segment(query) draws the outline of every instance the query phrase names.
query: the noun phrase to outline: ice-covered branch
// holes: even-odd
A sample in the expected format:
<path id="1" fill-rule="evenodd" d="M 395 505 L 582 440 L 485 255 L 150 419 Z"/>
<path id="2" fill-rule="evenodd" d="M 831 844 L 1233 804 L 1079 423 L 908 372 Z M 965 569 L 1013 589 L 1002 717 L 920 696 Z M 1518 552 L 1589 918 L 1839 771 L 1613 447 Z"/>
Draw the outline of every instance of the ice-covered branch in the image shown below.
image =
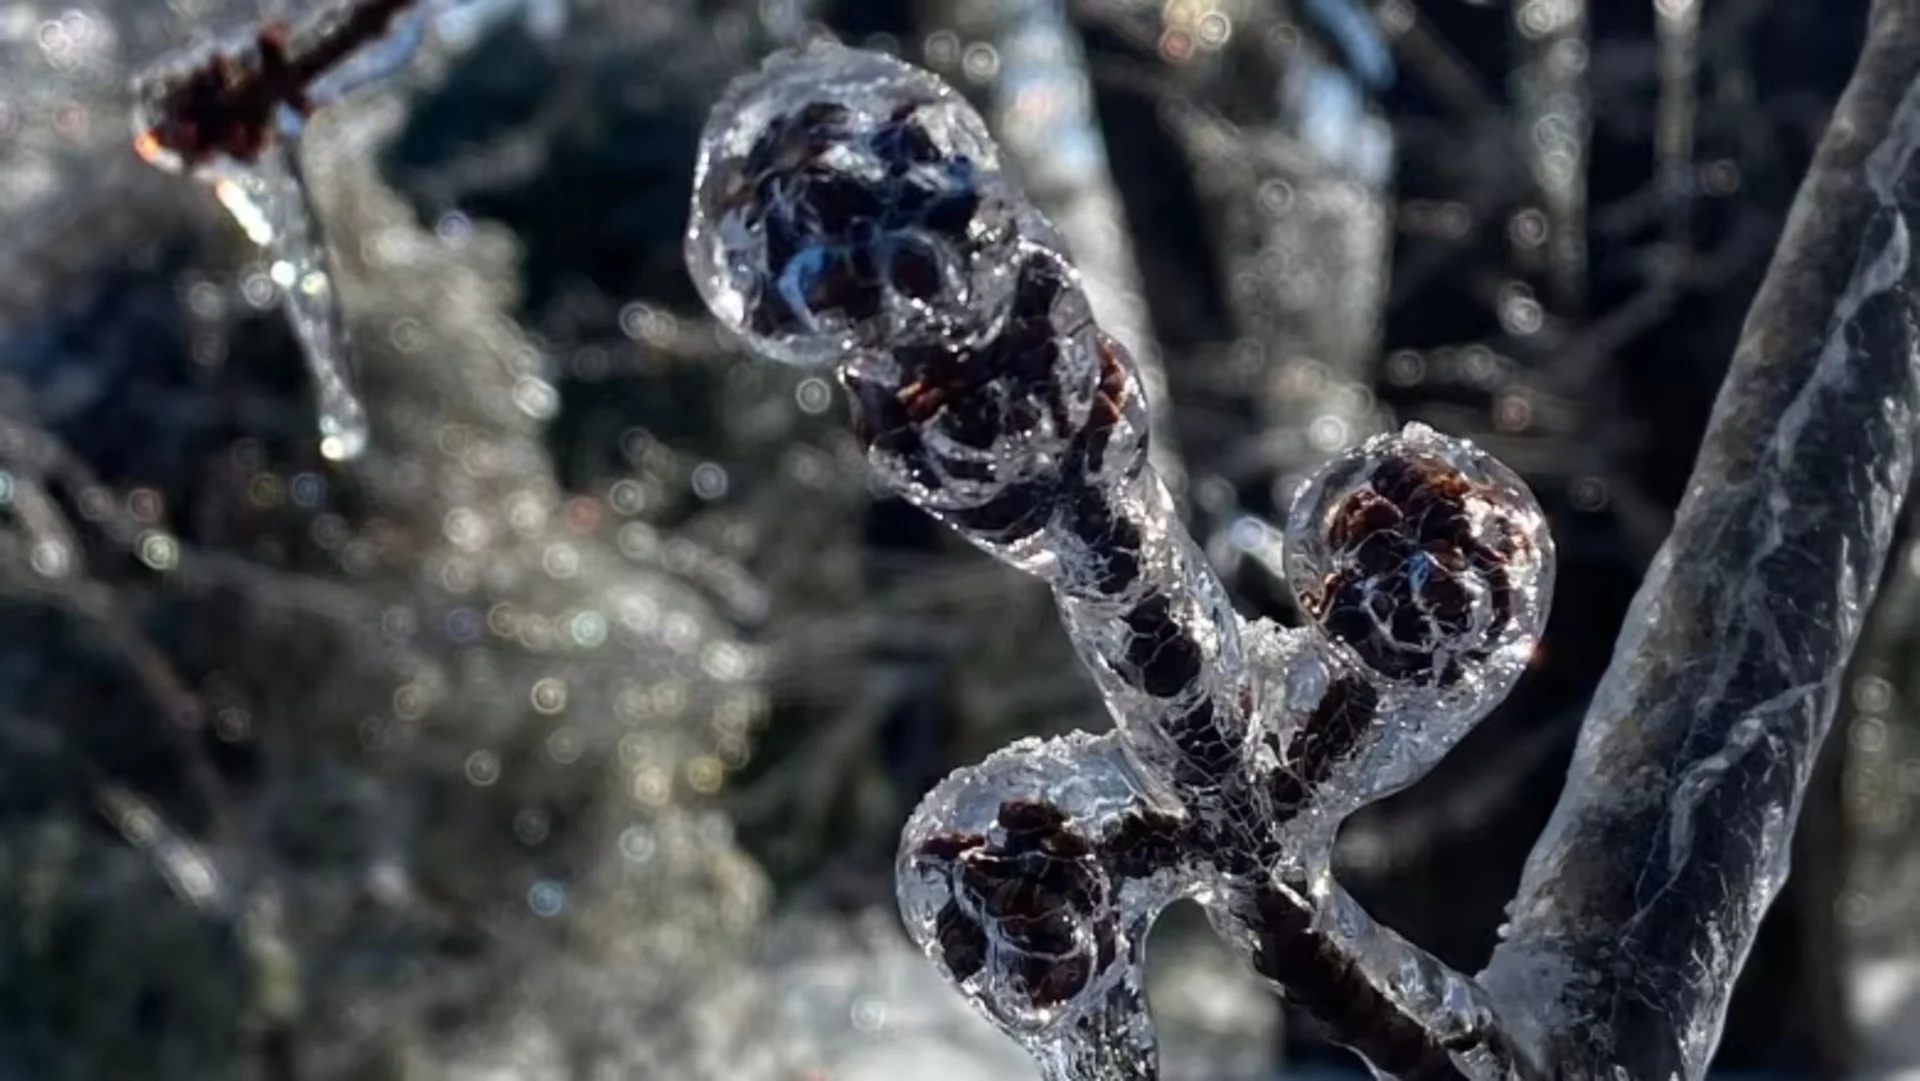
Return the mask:
<path id="1" fill-rule="evenodd" d="M 1733 980 L 1787 871 L 1788 845 L 1813 760 L 1840 696 L 1844 667 L 1874 592 L 1909 478 L 1916 397 L 1914 272 L 1911 234 L 1920 199 L 1920 1 L 1880 0 L 1862 57 L 1803 185 L 1727 376 L 1674 528 L 1632 606 L 1624 632 L 1583 729 L 1566 792 L 1525 873 L 1507 938 L 1483 979 L 1501 1004 L 1535 1015 L 1539 1051 L 1567 1077 L 1699 1078 L 1717 1041 Z"/>
<path id="2" fill-rule="evenodd" d="M 836 370 L 853 401 L 855 426 L 880 481 L 1002 561 L 1046 580 L 1117 725 L 1113 735 L 1018 744 L 938 785 L 907 824 L 899 855 L 899 896 L 910 933 L 970 999 L 1033 1054 L 1050 1081 L 1139 1081 L 1156 1075 L 1154 1038 L 1140 989 L 1142 947 L 1154 917 L 1172 899 L 1195 898 L 1259 973 L 1382 1070 L 1416 1076 L 1524 1077 L 1532 1072 L 1473 983 L 1377 925 L 1331 880 L 1330 845 L 1344 816 L 1418 779 L 1505 694 L 1533 651 L 1552 586 L 1551 547 L 1538 506 L 1515 475 L 1473 447 L 1419 426 L 1370 440 L 1324 466 L 1301 488 L 1288 519 L 1288 579 L 1307 626 L 1293 631 L 1241 619 L 1175 513 L 1168 489 L 1147 461 L 1144 393 L 1128 351 L 1099 327 L 1056 232 L 1007 179 L 983 123 L 949 86 L 894 59 L 824 44 L 779 55 L 727 92 L 703 135 L 687 244 L 688 263 L 711 309 L 764 356 Z"/>

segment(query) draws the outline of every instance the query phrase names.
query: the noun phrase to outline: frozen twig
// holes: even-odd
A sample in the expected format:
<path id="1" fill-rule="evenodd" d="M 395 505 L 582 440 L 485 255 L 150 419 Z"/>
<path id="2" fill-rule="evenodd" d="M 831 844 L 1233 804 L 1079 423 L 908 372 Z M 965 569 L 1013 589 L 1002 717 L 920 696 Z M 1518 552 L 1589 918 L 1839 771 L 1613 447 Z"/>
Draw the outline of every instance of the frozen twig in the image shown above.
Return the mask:
<path id="1" fill-rule="evenodd" d="M 1913 226 L 1920 202 L 1920 1 L 1879 0 L 1857 69 L 1810 168 L 1724 384 L 1674 528 L 1632 605 L 1622 638 L 1583 728 L 1567 789 L 1525 872 L 1508 936 L 1482 979 L 1511 1016 L 1531 1016 L 1538 1052 L 1566 1077 L 1699 1078 L 1717 1042 L 1730 991 L 1764 913 L 1786 877 L 1790 836 L 1813 762 L 1840 695 L 1845 664 L 1875 590 L 1909 478 L 1916 397 Z"/>
<path id="2" fill-rule="evenodd" d="M 1142 1081 L 1157 1075 L 1154 1033 L 1141 991 L 1142 948 L 1153 920 L 1170 901 L 1193 897 L 1258 972 L 1382 1070 L 1419 1077 L 1525 1077 L 1534 1073 L 1473 983 L 1372 922 L 1332 879 L 1330 849 L 1340 822 L 1357 808 L 1417 780 L 1505 694 L 1533 651 L 1552 586 L 1551 548 L 1539 509 L 1516 476 L 1475 449 L 1419 426 L 1368 441 L 1318 470 L 1293 501 L 1286 575 L 1308 624 L 1295 632 L 1241 619 L 1174 512 L 1171 496 L 1148 460 L 1142 387 L 1126 349 L 1099 328 L 1054 232 L 1005 176 L 983 123 L 947 85 L 879 54 L 822 45 L 777 55 L 723 98 L 703 135 L 686 252 L 707 304 L 764 356 L 836 370 L 853 400 L 856 427 L 878 479 L 1000 560 L 1045 580 L 1117 726 L 1114 734 L 1020 743 L 940 784 L 908 822 L 899 855 L 899 897 L 911 934 L 972 1002 L 1030 1051 L 1050 1081 Z"/>

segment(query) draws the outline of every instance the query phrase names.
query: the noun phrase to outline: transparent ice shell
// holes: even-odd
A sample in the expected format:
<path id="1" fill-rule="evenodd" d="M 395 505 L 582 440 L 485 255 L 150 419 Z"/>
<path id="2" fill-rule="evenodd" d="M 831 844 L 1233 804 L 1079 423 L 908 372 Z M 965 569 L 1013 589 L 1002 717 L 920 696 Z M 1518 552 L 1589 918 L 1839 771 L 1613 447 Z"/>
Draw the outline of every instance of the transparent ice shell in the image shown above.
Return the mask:
<path id="1" fill-rule="evenodd" d="M 1014 285 L 1008 307 L 995 330 L 971 344 L 941 342 L 902 346 L 845 364 L 842 377 L 850 395 L 871 468 L 884 483 L 930 511 L 950 511 L 985 506 L 1018 485 L 1050 480 L 1064 466 L 1085 427 L 1099 384 L 1096 332 L 1079 280 L 1061 256 L 1038 245 L 1022 243 L 1015 247 Z"/>
<path id="2" fill-rule="evenodd" d="M 709 116 L 696 168 L 685 256 L 707 305 L 757 353 L 797 365 L 832 366 L 857 353 L 934 340 L 971 341 L 992 332 L 1012 295 L 1016 265 L 1011 246 L 1023 229 L 1014 192 L 982 120 L 957 92 L 930 74 L 885 55 L 822 42 L 772 55 L 758 71 L 735 81 Z"/>
<path id="3" fill-rule="evenodd" d="M 1165 905 L 1190 891 L 1195 880 L 1176 838 L 1187 819 L 1149 801 L 1116 737 L 1076 733 L 1055 740 L 1021 740 L 974 767 L 960 769 L 927 796 L 905 827 L 898 859 L 898 900 L 911 938 L 978 1008 L 1031 1052 L 1049 1079 L 1146 1077 L 1155 1059 L 1153 1034 L 1141 987 L 1144 940 L 1154 918 Z"/>
<path id="4" fill-rule="evenodd" d="M 1300 608 L 1346 666 L 1369 673 L 1400 703 L 1476 720 L 1501 699 L 1530 660 L 1546 618 L 1553 585 L 1553 549 L 1543 512 L 1523 480 L 1466 440 L 1444 436 L 1423 425 L 1409 424 L 1399 433 L 1378 435 L 1323 466 L 1302 485 L 1290 508 L 1285 533 L 1287 581 Z"/>

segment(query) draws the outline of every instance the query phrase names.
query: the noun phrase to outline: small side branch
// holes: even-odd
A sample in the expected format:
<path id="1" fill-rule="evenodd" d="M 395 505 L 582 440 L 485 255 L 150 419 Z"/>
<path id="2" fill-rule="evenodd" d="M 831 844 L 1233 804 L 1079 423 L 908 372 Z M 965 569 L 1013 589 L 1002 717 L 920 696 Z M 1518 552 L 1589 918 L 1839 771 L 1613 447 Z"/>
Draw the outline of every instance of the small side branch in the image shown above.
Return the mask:
<path id="1" fill-rule="evenodd" d="M 1917 380 L 1912 232 L 1920 200 L 1920 0 L 1879 0 L 1861 59 L 1799 195 L 1725 381 L 1675 526 L 1628 613 L 1627 626 L 1583 728 L 1567 789 L 1525 872 L 1508 937 L 1482 979 L 1511 1017 L 1531 1015 L 1543 1057 L 1564 1077 L 1699 1078 L 1718 1040 L 1731 985 L 1787 872 L 1788 844 L 1814 758 L 1839 699 L 1843 671 L 1878 582 L 1911 471 Z"/>

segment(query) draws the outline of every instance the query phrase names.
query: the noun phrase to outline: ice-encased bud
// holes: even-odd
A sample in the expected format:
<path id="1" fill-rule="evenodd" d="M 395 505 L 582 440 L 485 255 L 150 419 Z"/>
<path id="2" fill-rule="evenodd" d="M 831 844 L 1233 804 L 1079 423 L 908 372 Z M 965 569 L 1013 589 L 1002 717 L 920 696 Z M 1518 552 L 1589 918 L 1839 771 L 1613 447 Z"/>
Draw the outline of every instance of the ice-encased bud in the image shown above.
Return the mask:
<path id="1" fill-rule="evenodd" d="M 1042 797 L 1003 800 L 985 833 L 942 833 L 926 840 L 914 854 L 915 865 L 925 873 L 943 876 L 948 899 L 936 915 L 936 937 L 942 961 L 952 976 L 964 982 L 978 976 L 1001 999 L 999 1012 L 1023 1018 L 1042 1015 L 1084 993 L 1097 976 L 1114 964 L 1120 933 L 1107 880 L 1090 840 L 1057 806 Z"/>
<path id="2" fill-rule="evenodd" d="M 980 507 L 1020 484 L 1050 483 L 1073 453 L 1075 444 L 1085 431 L 1099 384 L 1095 331 L 1087 301 L 1072 270 L 1058 254 L 1039 246 L 1021 244 L 1010 307 L 995 332 L 972 345 L 942 342 L 901 345 L 884 354 L 859 358 L 842 369 L 852 403 L 854 424 L 877 476 L 917 504 L 934 511 Z"/>
<path id="3" fill-rule="evenodd" d="M 1523 480 L 1467 441 L 1446 437 L 1422 425 L 1410 424 L 1400 433 L 1377 436 L 1326 464 L 1302 485 L 1289 512 L 1285 539 L 1288 580 L 1299 607 L 1341 660 L 1376 678 L 1391 695 L 1452 713 L 1479 716 L 1501 699 L 1524 668 L 1544 626 L 1553 583 L 1553 552 L 1543 513 Z"/>
<path id="4" fill-rule="evenodd" d="M 832 366 L 851 354 L 940 339 L 970 340 L 997 324 L 1013 284 L 1011 251 L 1020 207 L 982 120 L 957 92 L 932 75 L 888 56 L 822 42 L 772 55 L 758 71 L 735 81 L 711 113 L 700 143 L 686 250 L 688 266 L 708 306 L 756 352 L 794 364 Z"/>
<path id="5" fill-rule="evenodd" d="M 1114 738 L 1075 733 L 1059 740 L 1022 740 L 973 767 L 958 770 L 926 797 L 903 831 L 897 882 L 902 917 L 912 938 L 998 1025 L 1025 1042 L 1071 1029 L 1089 1013 L 1109 1008 L 1114 993 L 1138 980 L 1138 952 L 1153 915 L 1183 888 L 1180 864 L 1191 844 L 1178 839 L 1185 820 L 1150 806 Z"/>

